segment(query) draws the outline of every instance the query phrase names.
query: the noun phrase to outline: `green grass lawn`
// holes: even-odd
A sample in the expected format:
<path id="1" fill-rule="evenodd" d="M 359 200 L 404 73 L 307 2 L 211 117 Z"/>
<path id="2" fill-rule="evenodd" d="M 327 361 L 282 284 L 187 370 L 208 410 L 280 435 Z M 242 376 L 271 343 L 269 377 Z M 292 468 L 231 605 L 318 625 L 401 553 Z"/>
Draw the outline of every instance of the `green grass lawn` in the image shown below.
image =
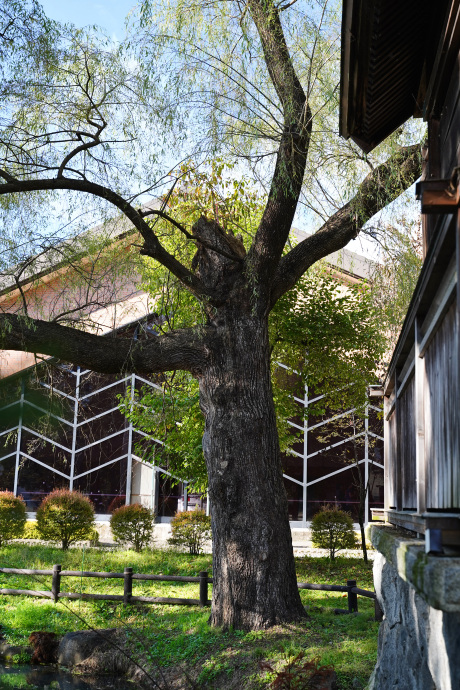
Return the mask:
<path id="1" fill-rule="evenodd" d="M 37 630 L 53 631 L 62 634 L 90 626 L 94 628 L 125 627 L 134 650 L 155 667 L 161 667 L 168 676 L 187 673 L 196 680 L 199 688 L 222 690 L 228 688 L 269 688 L 274 675 L 260 667 L 260 662 L 267 662 L 276 670 L 301 651 L 310 659 L 317 658 L 321 664 L 334 666 L 339 678 L 339 690 L 348 690 L 360 683 L 364 687 L 375 663 L 377 646 L 378 623 L 374 623 L 374 605 L 372 600 L 359 597 L 359 614 L 336 616 L 333 608 L 347 608 L 346 594 L 303 590 L 301 595 L 309 617 L 300 623 L 275 627 L 267 631 L 245 633 L 240 631 L 223 632 L 208 626 L 209 610 L 196 607 L 136 604 L 125 606 L 119 603 L 60 600 L 57 604 L 45 599 L 14 596 L 0 596 L 1 632 L 10 643 L 25 644 L 30 633 Z M 57 562 L 68 570 L 110 571 L 123 572 L 124 567 L 132 565 L 134 572 L 170 575 L 196 575 L 203 570 L 211 571 L 211 555 L 194 556 L 171 551 L 147 550 L 139 554 L 131 551 L 73 548 L 66 552 L 44 545 L 27 545 L 17 542 L 0 549 L 0 567 L 47 569 Z M 347 579 L 356 579 L 359 587 L 373 590 L 372 567 L 357 558 L 338 558 L 332 565 L 327 558 L 296 558 L 298 581 L 345 585 Z M 133 581 L 133 595 L 198 598 L 198 583 L 142 582 Z M 61 582 L 61 591 L 123 594 L 123 580 L 64 577 Z M 0 573 L 0 587 L 47 590 L 51 588 L 51 578 L 46 576 L 33 577 Z"/>

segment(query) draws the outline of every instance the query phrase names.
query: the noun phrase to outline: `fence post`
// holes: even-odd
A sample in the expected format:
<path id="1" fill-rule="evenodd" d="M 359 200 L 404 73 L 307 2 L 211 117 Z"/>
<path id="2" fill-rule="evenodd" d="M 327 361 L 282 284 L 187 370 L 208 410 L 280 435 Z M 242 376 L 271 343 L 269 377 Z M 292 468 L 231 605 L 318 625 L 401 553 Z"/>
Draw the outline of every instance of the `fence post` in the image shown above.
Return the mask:
<path id="1" fill-rule="evenodd" d="M 203 607 L 207 606 L 208 600 L 208 571 L 200 571 L 199 576 L 200 580 L 199 585 L 199 594 L 200 606 Z"/>
<path id="2" fill-rule="evenodd" d="M 349 613 L 358 612 L 358 599 L 357 594 L 352 592 L 351 589 L 356 587 L 356 580 L 347 580 L 348 594 L 348 609 Z"/>
<path id="3" fill-rule="evenodd" d="M 54 564 L 53 569 L 51 591 L 54 602 L 57 602 L 59 597 L 60 589 L 61 572 L 62 566 L 59 564 Z"/>
<path id="4" fill-rule="evenodd" d="M 123 600 L 125 605 L 130 603 L 132 594 L 132 579 L 133 571 L 132 567 L 125 567 L 124 572 L 124 598 Z"/>
<path id="5" fill-rule="evenodd" d="M 384 619 L 383 618 L 384 614 L 377 597 L 374 599 L 375 615 L 375 621 L 380 622 Z"/>

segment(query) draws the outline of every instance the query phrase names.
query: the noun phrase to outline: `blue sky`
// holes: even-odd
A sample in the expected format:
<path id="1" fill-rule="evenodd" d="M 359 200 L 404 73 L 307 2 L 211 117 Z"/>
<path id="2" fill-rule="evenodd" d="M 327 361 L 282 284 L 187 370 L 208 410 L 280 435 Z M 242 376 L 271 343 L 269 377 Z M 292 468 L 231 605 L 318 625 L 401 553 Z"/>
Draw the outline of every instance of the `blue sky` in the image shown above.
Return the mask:
<path id="1" fill-rule="evenodd" d="M 116 40 L 122 39 L 125 31 L 125 21 L 129 12 L 139 4 L 141 0 L 40 0 L 47 16 L 60 22 L 70 22 L 80 27 L 92 24 L 96 24 L 102 27 L 109 36 Z M 375 246 L 370 244 L 365 238 L 360 238 L 351 242 L 348 247 L 354 251 L 361 253 L 375 255 Z M 298 219 L 298 225 L 303 226 L 302 222 Z"/>
<path id="2" fill-rule="evenodd" d="M 90 24 L 96 24 L 104 28 L 109 35 L 117 39 L 121 39 L 124 33 L 124 27 L 125 19 L 130 10 L 138 4 L 135 0 L 41 0 L 41 3 L 47 16 L 53 19 L 63 22 L 71 22 L 80 27 Z"/>

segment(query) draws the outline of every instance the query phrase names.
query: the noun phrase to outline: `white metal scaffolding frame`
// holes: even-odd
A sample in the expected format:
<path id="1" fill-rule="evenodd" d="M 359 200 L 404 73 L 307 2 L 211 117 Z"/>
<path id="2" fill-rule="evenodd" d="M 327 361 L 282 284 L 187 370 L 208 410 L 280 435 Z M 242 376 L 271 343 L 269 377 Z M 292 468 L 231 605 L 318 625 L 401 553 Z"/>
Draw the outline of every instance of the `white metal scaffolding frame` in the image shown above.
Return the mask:
<path id="1" fill-rule="evenodd" d="M 68 400 L 72 411 L 69 419 L 48 411 L 26 398 L 24 379 L 21 379 L 20 398 L 0 408 L 0 420 L 2 411 L 18 406 L 18 421 L 16 425 L 0 432 L 0 438 L 16 433 L 16 448 L 0 457 L 0 462 L 15 457 L 14 484 L 14 494 L 18 494 L 18 478 L 22 460 L 28 460 L 37 464 L 67 480 L 72 490 L 76 480 L 114 464 L 126 460 L 125 500 L 128 505 L 132 498 L 133 462 L 138 463 L 152 471 L 148 493 L 148 501 L 152 509 L 157 510 L 158 474 L 168 476 L 183 484 L 183 500 L 186 507 L 188 495 L 187 483 L 175 476 L 162 467 L 145 461 L 134 452 L 134 433 L 161 445 L 162 441 L 134 427 L 131 421 L 127 420 L 121 429 L 114 431 L 108 426 L 107 432 L 97 439 L 83 445 L 78 433 L 83 427 L 118 410 L 117 406 L 81 418 L 80 406 L 99 393 L 107 391 L 118 385 L 124 385 L 124 391 L 129 391 L 131 411 L 135 403 L 135 390 L 139 383 L 162 392 L 161 387 L 146 378 L 133 374 L 123 376 L 109 384 L 104 384 L 85 394 L 81 394 L 83 377 L 92 372 L 79 368 L 61 367 L 65 373 L 73 376 L 74 385 L 70 394 L 42 381 L 41 385 L 54 394 Z M 369 437 L 382 441 L 383 437 L 373 432 L 369 427 L 368 413 L 371 409 L 381 414 L 381 408 L 368 403 L 363 430 L 318 450 L 310 452 L 312 432 L 353 411 L 349 410 L 335 414 L 321 421 L 310 424 L 306 414 L 302 426 L 290 420 L 290 425 L 303 435 L 303 453 L 292 450 L 291 455 L 299 461 L 301 479 L 283 473 L 285 480 L 298 486 L 302 497 L 301 520 L 291 520 L 292 527 L 308 527 L 308 488 L 351 470 L 353 466 L 348 464 L 318 477 L 309 479 L 309 464 L 316 456 L 337 448 L 359 437 L 364 437 L 363 455 L 357 464 L 364 465 L 364 479 L 367 485 L 371 467 L 383 469 L 383 465 L 372 456 Z M 127 435 L 126 452 L 82 472 L 76 472 L 76 460 L 81 453 L 123 434 Z M 24 424 L 24 410 L 27 405 L 40 412 L 48 414 L 71 431 L 71 443 L 67 446 L 54 440 Z M 52 448 L 57 447 L 67 453 L 70 459 L 68 473 L 60 471 L 23 449 L 23 438 L 25 432 L 46 443 Z M 303 398 L 293 397 L 306 411 L 311 404 L 321 399 L 325 395 L 316 395 L 310 399 L 307 386 Z M 369 492 L 367 492 L 365 511 L 369 515 Z M 209 515 L 209 495 L 206 502 L 206 511 Z"/>
<path id="2" fill-rule="evenodd" d="M 302 481 L 283 472 L 284 479 L 302 487 L 302 520 L 291 520 L 291 526 L 297 528 L 305 528 L 309 526 L 309 522 L 307 518 L 308 498 L 308 488 L 314 485 L 327 480 L 334 476 L 347 472 L 351 472 L 355 464 L 346 464 L 340 468 L 309 481 L 308 476 L 308 470 L 309 460 L 352 441 L 360 437 L 364 437 L 363 457 L 358 461 L 357 465 L 364 465 L 364 482 L 367 487 L 371 468 L 378 468 L 384 471 L 384 465 L 376 460 L 370 451 L 369 436 L 383 442 L 383 437 L 369 430 L 369 415 L 370 409 L 382 414 L 382 409 L 368 402 L 365 412 L 364 430 L 331 444 L 320 450 L 309 453 L 309 437 L 312 431 L 326 425 L 331 422 L 353 412 L 353 408 L 349 410 L 331 416 L 319 422 L 314 423 L 309 427 L 308 415 L 305 415 L 303 427 L 289 420 L 290 425 L 303 433 L 303 454 L 291 449 L 289 454 L 298 458 L 302 465 Z M 310 400 L 308 396 L 308 389 L 306 385 L 304 399 L 293 396 L 295 401 L 307 409 L 309 405 L 323 398 L 324 394 L 315 396 Z M 369 491 L 366 491 L 365 508 L 366 521 L 369 514 Z M 277 363 L 285 369 L 290 369 L 284 365 Z"/>
<path id="3" fill-rule="evenodd" d="M 131 502 L 133 460 L 152 470 L 151 491 L 149 498 L 150 507 L 155 510 L 156 490 L 159 474 L 166 475 L 183 484 L 184 490 L 184 504 L 187 505 L 187 482 L 173 475 L 163 467 L 146 462 L 133 452 L 133 434 L 136 433 L 146 438 L 151 438 L 152 442 L 164 445 L 161 441 L 135 428 L 130 420 L 126 422 L 123 428 L 114 432 L 110 431 L 93 442 L 78 446 L 78 432 L 82 427 L 118 410 L 118 405 L 80 420 L 80 405 L 89 398 L 123 383 L 130 389 L 131 409 L 133 409 L 136 384 L 139 383 L 161 391 L 161 387 L 151 381 L 134 374 L 122 377 L 111 383 L 97 388 L 89 393 L 81 395 L 82 376 L 91 372 L 78 367 L 74 370 L 67 367 L 61 367 L 65 373 L 74 377 L 75 383 L 74 396 L 42 381 L 40 385 L 54 394 L 68 400 L 73 405 L 71 419 L 66 419 L 26 399 L 24 378 L 21 378 L 21 391 L 19 399 L 0 408 L 0 421 L 2 412 L 14 406 L 18 406 L 18 423 L 12 427 L 0 432 L 0 438 L 16 434 L 15 448 L 12 452 L 8 452 L 0 457 L 0 462 L 15 457 L 14 481 L 13 492 L 18 495 L 18 478 L 22 460 L 28 460 L 67 480 L 69 484 L 69 489 L 73 490 L 75 480 L 121 461 L 127 461 L 125 491 L 127 505 Z M 105 442 L 122 434 L 127 434 L 127 452 L 78 474 L 75 470 L 77 456 L 89 448 L 100 446 Z M 66 446 L 25 425 L 23 412 L 26 405 L 36 409 L 68 427 L 72 435 L 70 446 Z M 70 461 L 68 473 L 63 472 L 28 453 L 22 448 L 23 432 L 28 433 L 53 448 L 59 448 L 69 454 Z M 206 507 L 209 514 L 209 499 Z"/>

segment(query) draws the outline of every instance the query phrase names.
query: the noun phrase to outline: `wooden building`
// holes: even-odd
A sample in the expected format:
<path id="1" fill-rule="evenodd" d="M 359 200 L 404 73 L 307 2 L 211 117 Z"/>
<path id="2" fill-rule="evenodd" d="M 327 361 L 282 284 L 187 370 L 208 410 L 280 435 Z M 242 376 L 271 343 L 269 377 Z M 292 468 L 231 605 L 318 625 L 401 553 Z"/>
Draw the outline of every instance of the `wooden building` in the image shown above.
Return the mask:
<path id="1" fill-rule="evenodd" d="M 424 264 L 406 319 L 385 380 L 386 464 L 386 518 L 391 523 L 427 535 L 427 550 L 440 550 L 443 546 L 460 545 L 460 487 L 459 324 L 458 274 L 460 258 L 459 210 L 460 118 L 459 1 L 415 2 L 345 0 L 344 4 L 340 127 L 342 136 L 350 137 L 367 153 L 411 116 L 423 117 L 428 125 L 427 144 L 423 147 L 424 167 L 422 179 L 416 186 L 423 216 Z"/>
<path id="2" fill-rule="evenodd" d="M 385 410 L 385 524 L 370 526 L 369 535 L 377 551 L 374 563 L 374 580 L 377 598 L 385 615 L 379 631 L 378 660 L 368 686 L 369 690 L 400 688 L 407 690 L 455 690 L 460 687 L 460 431 L 459 271 L 460 265 L 459 173 L 460 155 L 460 0 L 343 0 L 340 131 L 343 136 L 353 139 L 366 153 L 412 116 L 423 117 L 428 126 L 427 142 L 421 145 L 425 168 L 417 189 L 423 216 L 425 262 L 384 382 Z"/>

